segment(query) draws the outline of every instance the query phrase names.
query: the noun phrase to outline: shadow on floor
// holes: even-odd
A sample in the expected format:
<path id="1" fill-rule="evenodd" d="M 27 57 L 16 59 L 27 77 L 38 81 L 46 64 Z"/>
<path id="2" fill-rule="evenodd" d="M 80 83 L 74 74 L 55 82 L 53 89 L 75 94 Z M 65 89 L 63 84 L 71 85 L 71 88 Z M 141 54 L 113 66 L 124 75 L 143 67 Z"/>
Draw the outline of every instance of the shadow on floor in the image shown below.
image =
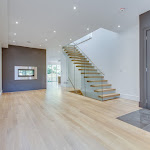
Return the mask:
<path id="1" fill-rule="evenodd" d="M 116 119 L 118 119 L 122 121 L 130 124 L 137 127 L 147 131 L 150 132 L 150 110 L 144 109 L 140 109 L 142 110 L 135 111 L 125 115 L 121 116 Z"/>

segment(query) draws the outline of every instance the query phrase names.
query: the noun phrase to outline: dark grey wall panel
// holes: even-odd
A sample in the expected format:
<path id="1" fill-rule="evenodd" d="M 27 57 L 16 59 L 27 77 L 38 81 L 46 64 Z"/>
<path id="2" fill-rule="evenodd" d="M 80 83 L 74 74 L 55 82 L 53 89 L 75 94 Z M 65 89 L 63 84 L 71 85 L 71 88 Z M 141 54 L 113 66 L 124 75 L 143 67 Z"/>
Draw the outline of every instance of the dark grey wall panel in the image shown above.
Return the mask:
<path id="1" fill-rule="evenodd" d="M 150 11 L 149 11 L 141 15 L 140 16 L 140 107 L 147 108 L 146 95 L 146 33 L 147 29 L 150 29 Z"/>
<path id="2" fill-rule="evenodd" d="M 2 84 L 3 88 L 3 92 L 7 92 L 22 91 L 30 90 L 45 89 L 46 87 L 46 50 L 36 49 L 24 47 L 16 46 L 9 46 L 8 50 L 4 48 L 2 51 L 2 67 L 3 82 Z M 14 80 L 14 66 L 33 66 L 37 67 L 37 80 L 24 80 L 18 81 Z"/>

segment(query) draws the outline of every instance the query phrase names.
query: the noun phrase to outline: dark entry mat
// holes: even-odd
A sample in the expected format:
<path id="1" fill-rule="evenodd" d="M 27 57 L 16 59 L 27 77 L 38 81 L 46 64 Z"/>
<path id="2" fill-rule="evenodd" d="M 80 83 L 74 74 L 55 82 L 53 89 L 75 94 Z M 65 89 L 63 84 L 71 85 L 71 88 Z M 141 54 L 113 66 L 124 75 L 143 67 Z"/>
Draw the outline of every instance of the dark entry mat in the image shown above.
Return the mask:
<path id="1" fill-rule="evenodd" d="M 150 110 L 144 109 L 140 109 L 142 110 L 135 111 L 125 115 L 121 116 L 116 119 L 118 119 L 125 122 L 137 127 L 147 131 L 150 132 Z"/>

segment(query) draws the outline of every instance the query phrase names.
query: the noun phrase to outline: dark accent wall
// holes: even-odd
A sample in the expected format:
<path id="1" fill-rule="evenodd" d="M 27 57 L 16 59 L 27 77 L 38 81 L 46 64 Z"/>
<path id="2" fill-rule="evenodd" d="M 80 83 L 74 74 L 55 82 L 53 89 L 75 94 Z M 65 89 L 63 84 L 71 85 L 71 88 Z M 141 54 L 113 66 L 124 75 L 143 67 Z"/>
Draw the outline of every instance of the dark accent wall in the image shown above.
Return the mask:
<path id="1" fill-rule="evenodd" d="M 149 11 L 145 13 L 140 15 L 140 107 L 147 108 L 146 95 L 146 30 L 149 29 L 150 29 L 150 11 Z"/>
<path id="2" fill-rule="evenodd" d="M 3 82 L 2 84 L 3 92 L 10 92 L 21 91 L 32 90 L 45 89 L 46 87 L 46 50 L 37 49 L 33 48 L 22 47 L 18 46 L 9 46 L 9 48 L 3 48 L 2 51 L 2 76 Z M 33 66 L 37 67 L 37 80 L 14 80 L 14 66 Z"/>

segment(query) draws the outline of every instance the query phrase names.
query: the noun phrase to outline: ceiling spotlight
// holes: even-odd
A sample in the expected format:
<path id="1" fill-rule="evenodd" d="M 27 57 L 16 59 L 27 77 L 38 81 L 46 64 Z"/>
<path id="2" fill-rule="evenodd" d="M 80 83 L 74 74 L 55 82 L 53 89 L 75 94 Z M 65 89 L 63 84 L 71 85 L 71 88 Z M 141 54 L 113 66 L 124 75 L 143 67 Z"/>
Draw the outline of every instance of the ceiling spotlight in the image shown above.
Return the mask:
<path id="1" fill-rule="evenodd" d="M 46 38 L 45 41 L 48 41 Z"/>
<path id="2" fill-rule="evenodd" d="M 13 34 L 16 35 L 16 33 Z"/>
<path id="3" fill-rule="evenodd" d="M 55 29 L 53 32 L 56 33 Z"/>
<path id="4" fill-rule="evenodd" d="M 125 11 L 125 8 L 120 8 L 120 11 L 123 12 Z"/>
<path id="5" fill-rule="evenodd" d="M 59 45 L 60 47 L 62 46 L 60 45 Z"/>
<path id="6" fill-rule="evenodd" d="M 87 28 L 87 31 L 89 31 L 89 28 Z"/>
<path id="7" fill-rule="evenodd" d="M 41 48 L 41 45 L 40 46 Z"/>
<path id="8" fill-rule="evenodd" d="M 118 25 L 118 29 L 119 28 L 122 26 Z"/>
<path id="9" fill-rule="evenodd" d="M 16 20 L 16 24 L 19 24 L 18 20 L 17 22 Z"/>
<path id="10" fill-rule="evenodd" d="M 12 42 L 15 43 L 15 41 Z"/>
<path id="11" fill-rule="evenodd" d="M 72 40 L 70 37 L 70 42 Z"/>
<path id="12" fill-rule="evenodd" d="M 30 44 L 31 42 L 32 41 L 28 41 L 26 42 Z"/>
<path id="13" fill-rule="evenodd" d="M 75 6 L 72 8 L 75 10 L 78 8 Z"/>

